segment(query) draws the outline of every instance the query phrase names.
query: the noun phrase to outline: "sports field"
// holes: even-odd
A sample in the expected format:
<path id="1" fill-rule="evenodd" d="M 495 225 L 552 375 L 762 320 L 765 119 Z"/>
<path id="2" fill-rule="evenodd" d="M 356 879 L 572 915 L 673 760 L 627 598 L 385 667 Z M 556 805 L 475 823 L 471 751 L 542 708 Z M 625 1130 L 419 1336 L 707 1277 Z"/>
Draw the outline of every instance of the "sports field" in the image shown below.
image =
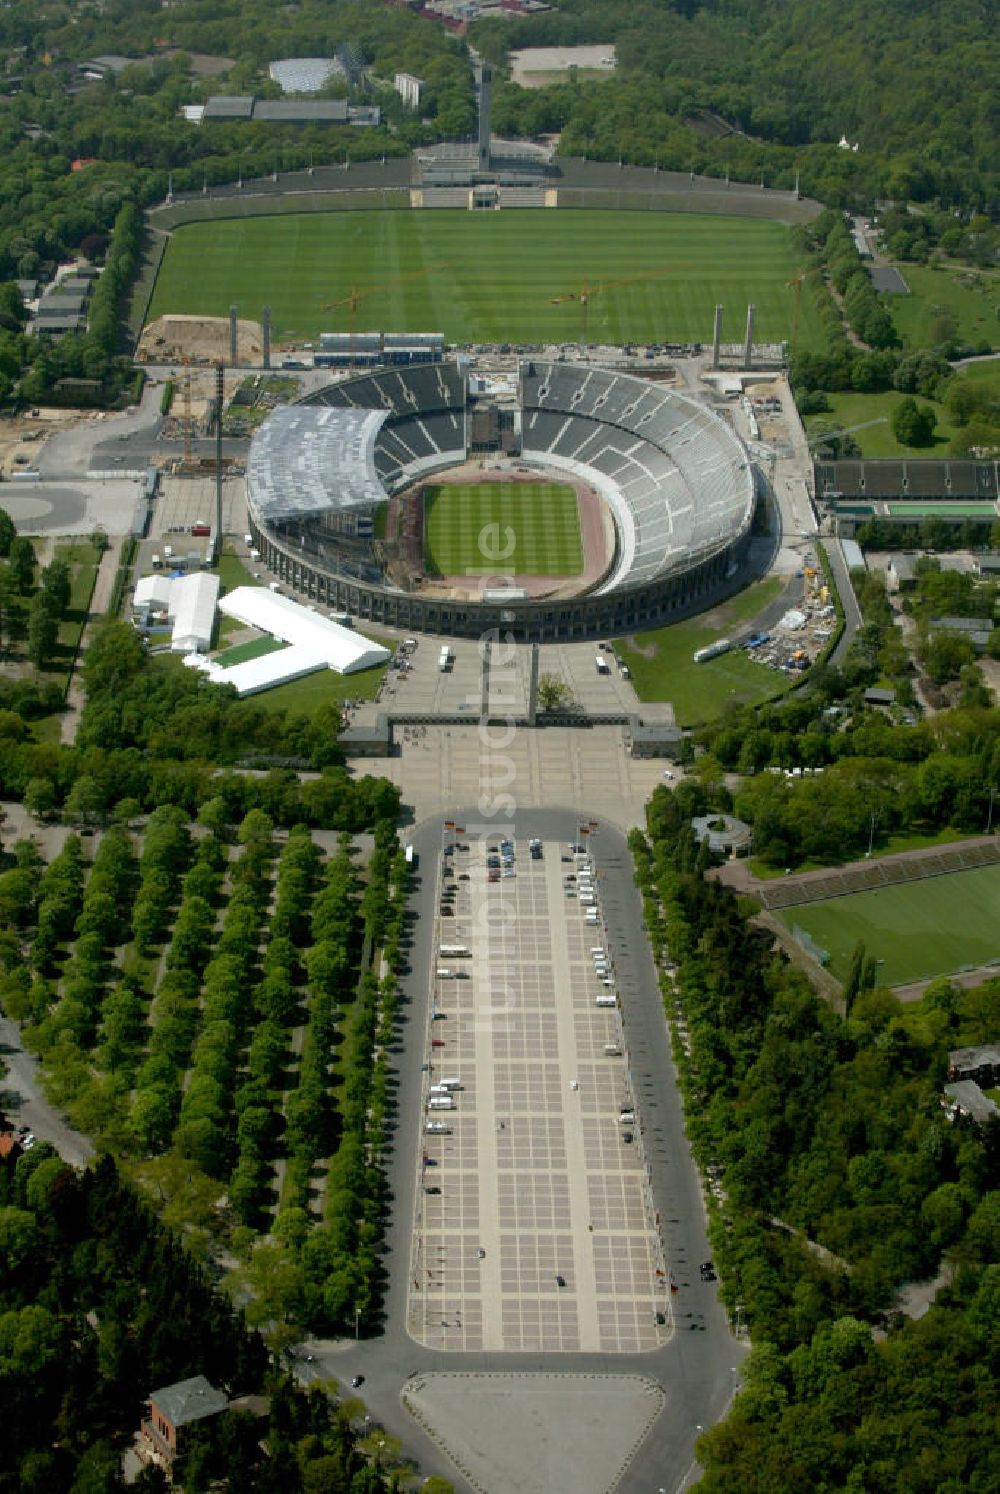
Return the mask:
<path id="1" fill-rule="evenodd" d="M 963 966 L 975 967 L 999 956 L 996 931 L 1000 924 L 1000 865 L 899 884 L 787 909 L 778 915 L 787 928 L 799 925 L 830 955 L 829 968 L 840 981 L 846 978 L 855 945 L 862 940 L 868 953 L 883 962 L 879 970 L 880 983 L 893 985 L 956 971 Z"/>
<path id="2" fill-rule="evenodd" d="M 173 232 L 157 278 L 149 318 L 174 313 L 224 317 L 235 302 L 243 317 L 259 319 L 262 305 L 270 304 L 275 341 L 314 339 L 323 331 L 350 330 L 350 299 L 357 290 L 357 330 L 441 330 L 449 341 L 532 343 L 577 340 L 581 329 L 580 295 L 587 286 L 588 342 L 709 341 L 716 302 L 726 306 L 726 339 L 740 341 L 748 302 L 755 302 L 758 339 L 775 340 L 790 336 L 794 291 L 788 287 L 801 264 L 788 226 L 764 220 L 689 214 L 537 209 L 474 214 L 463 210 L 351 212 L 215 220 L 184 225 Z M 810 298 L 802 297 L 799 347 L 822 347 L 822 330 Z"/>
<path id="3" fill-rule="evenodd" d="M 425 568 L 427 575 L 456 576 L 492 575 L 498 573 L 525 576 L 575 576 L 584 569 L 577 493 L 571 486 L 533 481 L 529 483 L 492 483 L 428 487 L 424 500 L 424 530 Z"/>

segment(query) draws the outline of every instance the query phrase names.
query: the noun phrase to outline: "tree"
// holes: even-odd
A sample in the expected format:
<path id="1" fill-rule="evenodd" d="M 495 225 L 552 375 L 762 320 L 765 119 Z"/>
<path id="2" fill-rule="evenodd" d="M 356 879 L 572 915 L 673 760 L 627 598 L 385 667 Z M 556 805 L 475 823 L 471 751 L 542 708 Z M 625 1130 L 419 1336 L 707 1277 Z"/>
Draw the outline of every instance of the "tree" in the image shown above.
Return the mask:
<path id="1" fill-rule="evenodd" d="M 920 409 L 912 396 L 906 396 L 895 409 L 891 418 L 891 424 L 894 436 L 900 445 L 911 447 L 924 447 L 932 444 L 936 422 L 935 412 L 928 405 Z"/>
<path id="2" fill-rule="evenodd" d="M 50 659 L 58 637 L 58 626 L 56 617 L 51 610 L 44 592 L 39 591 L 32 599 L 29 609 L 27 650 L 29 659 L 37 669 L 41 669 Z"/>
<path id="3" fill-rule="evenodd" d="M 0 558 L 7 558 L 10 553 L 11 544 L 18 535 L 13 521 L 7 511 L 0 507 Z"/>
<path id="4" fill-rule="evenodd" d="M 33 585 L 36 562 L 36 555 L 30 540 L 18 535 L 11 541 L 9 551 L 9 563 L 10 573 L 17 593 L 22 596 L 27 596 Z"/>
<path id="5" fill-rule="evenodd" d="M 567 708 L 572 700 L 572 693 L 569 686 L 557 676 L 552 674 L 541 675 L 538 682 L 538 704 L 541 709 L 548 712 L 561 710 Z"/>

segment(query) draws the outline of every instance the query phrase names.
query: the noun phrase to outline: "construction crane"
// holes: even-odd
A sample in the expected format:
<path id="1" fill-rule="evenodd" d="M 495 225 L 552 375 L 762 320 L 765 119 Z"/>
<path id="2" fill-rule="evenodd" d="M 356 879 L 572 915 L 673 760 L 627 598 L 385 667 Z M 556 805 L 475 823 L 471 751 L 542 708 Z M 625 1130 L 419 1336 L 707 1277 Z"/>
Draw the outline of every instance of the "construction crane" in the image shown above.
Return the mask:
<path id="1" fill-rule="evenodd" d="M 183 385 L 183 424 L 184 446 L 184 463 L 185 469 L 190 469 L 192 458 L 192 442 L 193 426 L 191 400 L 191 356 L 186 356 L 182 359 L 185 370 Z"/>
<path id="2" fill-rule="evenodd" d="M 425 277 L 431 274 L 444 273 L 450 266 L 441 265 L 428 267 L 396 278 L 392 280 L 361 288 L 353 283 L 349 295 L 328 303 L 323 303 L 319 309 L 323 311 L 334 311 L 346 306 L 350 308 L 350 363 L 353 368 L 355 361 L 355 341 L 357 330 L 357 310 L 360 302 L 383 292 L 392 290 L 399 286 Z"/>
<path id="3" fill-rule="evenodd" d="M 580 289 L 558 295 L 550 298 L 550 304 L 556 305 L 572 302 L 578 303 L 580 307 L 580 323 L 579 340 L 582 347 L 586 342 L 586 338 L 589 306 L 594 297 L 602 294 L 608 290 L 630 284 L 640 283 L 664 277 L 672 272 L 668 269 L 662 269 L 637 272 L 631 275 L 600 282 L 593 285 L 585 278 L 582 282 Z"/>
<path id="4" fill-rule="evenodd" d="M 788 282 L 786 287 L 794 290 L 795 295 L 792 327 L 789 348 L 790 356 L 794 357 L 796 351 L 801 303 L 801 294 L 802 286 L 806 278 L 806 272 L 801 272 Z"/>
<path id="5" fill-rule="evenodd" d="M 815 447 L 837 439 L 887 422 L 888 416 L 884 416 L 845 428 L 838 428 L 831 431 L 822 429 L 807 439 L 807 446 L 811 450 Z"/>

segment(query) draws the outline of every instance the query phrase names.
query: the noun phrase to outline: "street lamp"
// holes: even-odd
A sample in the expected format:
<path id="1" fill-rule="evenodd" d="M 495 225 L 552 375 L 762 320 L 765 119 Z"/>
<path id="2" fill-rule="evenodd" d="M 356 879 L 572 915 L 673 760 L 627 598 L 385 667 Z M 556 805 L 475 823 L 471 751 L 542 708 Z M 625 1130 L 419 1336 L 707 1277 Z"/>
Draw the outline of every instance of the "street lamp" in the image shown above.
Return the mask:
<path id="1" fill-rule="evenodd" d="M 355 1340 L 358 1341 L 359 1337 L 359 1323 L 361 1310 L 359 1306 L 356 1306 L 354 1310 L 355 1320 Z"/>

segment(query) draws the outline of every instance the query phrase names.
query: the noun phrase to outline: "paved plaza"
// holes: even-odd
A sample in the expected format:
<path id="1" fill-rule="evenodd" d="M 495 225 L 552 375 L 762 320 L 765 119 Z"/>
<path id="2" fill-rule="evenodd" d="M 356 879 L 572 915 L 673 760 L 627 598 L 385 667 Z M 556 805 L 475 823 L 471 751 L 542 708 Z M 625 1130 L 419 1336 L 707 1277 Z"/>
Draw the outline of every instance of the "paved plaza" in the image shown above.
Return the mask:
<path id="1" fill-rule="evenodd" d="M 545 841 L 540 860 L 531 858 L 526 837 L 516 841 L 514 867 L 487 881 L 488 846 L 500 847 L 500 836 L 461 838 L 424 876 L 436 875 L 438 906 L 422 1103 L 429 1106 L 430 1086 L 452 1079 L 451 1108 L 422 1109 L 407 1325 L 411 1336 L 427 1347 L 452 1350 L 635 1353 L 657 1348 L 672 1332 L 667 1282 L 645 1168 L 640 1121 L 622 1123 L 620 1113 L 635 1106 L 625 1061 L 620 1008 L 595 1004 L 614 995 L 614 965 L 608 955 L 609 988 L 596 973 L 593 950 L 607 950 L 602 925 L 588 923 L 575 888 L 585 872 L 562 842 Z"/>

